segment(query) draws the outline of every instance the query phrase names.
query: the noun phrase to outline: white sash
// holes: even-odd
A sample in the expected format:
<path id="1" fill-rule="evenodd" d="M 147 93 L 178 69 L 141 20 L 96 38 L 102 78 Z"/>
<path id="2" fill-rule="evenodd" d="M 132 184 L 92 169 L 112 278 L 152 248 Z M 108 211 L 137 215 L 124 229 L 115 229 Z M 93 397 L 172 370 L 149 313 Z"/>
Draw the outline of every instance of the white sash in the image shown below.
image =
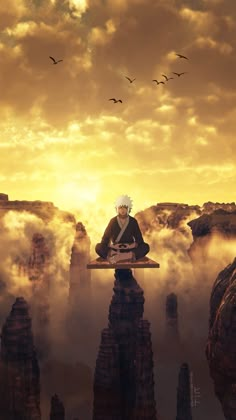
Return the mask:
<path id="1" fill-rule="evenodd" d="M 117 220 L 119 225 L 121 228 L 121 230 L 118 235 L 114 243 L 118 243 L 123 234 L 127 227 L 129 223 L 129 216 L 128 216 L 126 221 L 123 226 L 120 223 L 118 216 L 117 215 Z"/>

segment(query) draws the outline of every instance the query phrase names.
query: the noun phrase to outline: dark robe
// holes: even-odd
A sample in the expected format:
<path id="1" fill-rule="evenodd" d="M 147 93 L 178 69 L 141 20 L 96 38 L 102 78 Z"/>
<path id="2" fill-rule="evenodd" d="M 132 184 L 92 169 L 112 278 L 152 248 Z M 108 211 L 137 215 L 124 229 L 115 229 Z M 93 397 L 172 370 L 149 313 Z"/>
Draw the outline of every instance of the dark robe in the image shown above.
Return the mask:
<path id="1" fill-rule="evenodd" d="M 136 259 L 142 258 L 148 253 L 150 249 L 148 244 L 144 242 L 137 220 L 133 217 L 129 215 L 129 222 L 126 228 L 118 242 L 119 243 L 126 243 L 131 244 L 135 242 L 137 243 L 138 247 L 131 250 L 134 252 Z M 96 245 L 95 249 L 98 255 L 105 259 L 107 258 L 108 252 L 110 248 L 109 247 L 112 243 L 114 244 L 121 230 L 121 228 L 115 215 L 110 221 L 106 229 L 102 238 L 101 243 Z"/>

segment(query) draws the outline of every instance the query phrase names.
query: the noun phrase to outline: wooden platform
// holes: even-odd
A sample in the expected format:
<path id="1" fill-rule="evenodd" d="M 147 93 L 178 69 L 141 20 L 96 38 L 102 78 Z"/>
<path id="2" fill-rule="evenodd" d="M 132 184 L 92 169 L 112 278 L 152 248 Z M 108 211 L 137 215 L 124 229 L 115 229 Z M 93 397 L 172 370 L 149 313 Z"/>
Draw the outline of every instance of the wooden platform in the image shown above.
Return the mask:
<path id="1" fill-rule="evenodd" d="M 160 267 L 159 263 L 155 262 L 155 261 L 150 259 L 150 258 L 145 257 L 134 262 L 122 262 L 114 264 L 112 264 L 108 261 L 99 257 L 99 258 L 96 259 L 87 264 L 87 268 L 90 269 L 119 269 L 140 268 L 158 268 Z"/>

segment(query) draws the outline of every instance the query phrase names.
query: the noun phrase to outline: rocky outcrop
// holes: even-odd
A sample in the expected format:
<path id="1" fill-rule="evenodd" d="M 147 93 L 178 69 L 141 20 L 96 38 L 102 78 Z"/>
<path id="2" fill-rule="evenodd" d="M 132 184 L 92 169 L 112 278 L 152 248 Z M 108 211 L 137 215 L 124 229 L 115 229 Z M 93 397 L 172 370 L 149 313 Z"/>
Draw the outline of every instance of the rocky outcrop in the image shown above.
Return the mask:
<path id="1" fill-rule="evenodd" d="M 29 309 L 25 299 L 19 296 L 14 303 L 10 314 L 7 318 L 2 330 L 1 339 L 1 371 L 2 369 L 0 400 L 0 412 L 4 420 L 41 420 L 40 405 L 40 373 L 36 353 L 34 346 L 33 337 L 31 327 L 31 320 L 29 316 Z"/>
<path id="2" fill-rule="evenodd" d="M 50 420 L 65 420 L 65 411 L 63 403 L 62 403 L 57 394 L 55 394 L 51 399 L 51 407 L 50 416 Z"/>
<path id="3" fill-rule="evenodd" d="M 0 200 L 6 202 L 8 201 L 8 195 L 3 193 L 0 193 Z"/>
<path id="4" fill-rule="evenodd" d="M 179 337 L 178 322 L 178 307 L 177 296 L 175 293 L 171 293 L 167 296 L 166 301 L 166 332 L 168 336 L 177 338 Z"/>
<path id="5" fill-rule="evenodd" d="M 46 202 L 38 200 L 33 201 L 19 200 L 14 200 L 12 201 L 8 199 L 8 195 L 0 192 L 0 220 L 9 210 L 20 212 L 25 211 L 34 214 L 42 219 L 47 222 L 56 217 L 60 219 L 65 222 L 70 222 L 75 224 L 75 218 L 71 213 L 64 211 L 59 210 L 52 202 Z"/>
<path id="6" fill-rule="evenodd" d="M 38 353 L 38 357 L 41 357 L 48 349 L 48 337 L 47 339 L 48 331 L 47 331 L 50 321 L 50 290 L 53 280 L 53 276 L 51 264 L 52 260 L 49 249 L 46 243 L 44 236 L 39 232 L 33 234 L 31 245 L 31 250 L 30 255 L 25 255 L 24 258 L 20 257 L 15 259 L 15 263 L 18 268 L 18 277 L 24 279 L 23 284 L 27 284 L 28 287 L 20 289 L 20 293 L 27 293 L 27 298 L 30 304 L 33 323 L 35 342 Z"/>
<path id="7" fill-rule="evenodd" d="M 235 212 L 236 210 L 236 206 L 235 202 L 227 203 L 223 203 L 215 202 L 217 203 L 211 202 L 210 201 L 205 203 L 204 203 L 202 207 L 202 213 L 205 214 L 210 214 L 217 210 L 221 209 L 226 211 L 227 212 Z"/>
<path id="8" fill-rule="evenodd" d="M 139 223 L 141 229 L 144 234 L 149 234 L 153 231 L 158 231 L 164 227 L 172 229 L 177 229 L 184 230 L 183 228 L 184 222 L 188 221 L 190 217 L 195 217 L 201 214 L 201 209 L 198 205 L 190 206 L 186 204 L 172 203 L 159 203 L 138 213 L 135 216 Z"/>
<path id="9" fill-rule="evenodd" d="M 236 210 L 232 212 L 227 211 L 222 209 L 219 209 L 210 214 L 204 214 L 198 218 L 189 222 L 188 224 L 191 228 L 194 239 L 208 235 L 214 232 L 217 232 L 223 235 L 228 237 L 232 235 L 232 236 L 236 236 Z"/>
<path id="10" fill-rule="evenodd" d="M 179 373 L 178 381 L 177 394 L 177 411 L 176 420 L 192 420 L 191 405 L 191 396 L 190 379 L 190 375 L 189 368 L 187 363 L 183 363 L 181 366 Z"/>
<path id="11" fill-rule="evenodd" d="M 214 383 L 215 393 L 221 403 L 226 420 L 236 420 L 236 360 L 235 356 L 236 352 L 236 266 L 236 257 L 232 264 L 228 265 L 225 269 L 221 271 L 217 277 L 213 286 L 210 301 L 210 308 L 209 331 L 208 339 L 206 349 L 206 355 L 208 362 L 210 373 Z"/>
<path id="12" fill-rule="evenodd" d="M 50 255 L 49 250 L 43 235 L 39 233 L 34 233 L 32 240 L 32 249 L 28 264 L 28 278 L 31 283 L 31 305 L 34 329 L 35 333 L 35 341 L 39 356 L 41 357 L 48 353 L 49 348 L 48 331 L 50 320 L 50 287 L 53 280 L 50 268 Z"/>
<path id="13" fill-rule="evenodd" d="M 221 208 L 216 210 L 210 214 L 204 214 L 198 218 L 190 221 L 188 224 L 191 228 L 193 237 L 193 241 L 188 251 L 188 253 L 193 263 L 199 266 L 202 263 L 204 263 L 209 260 L 208 251 L 210 239 L 214 237 L 219 238 L 219 236 L 227 240 L 236 239 L 236 210 L 232 211 L 227 211 Z"/>
<path id="14" fill-rule="evenodd" d="M 142 319 L 144 300 L 143 291 L 139 286 L 133 276 L 131 270 L 116 270 L 114 289 L 114 293 L 109 310 L 109 326 L 102 331 L 102 337 L 96 364 L 94 380 L 94 397 L 93 420 L 140 420 L 156 420 L 156 407 L 154 393 L 153 364 L 153 359 L 152 346 L 149 322 Z"/>
<path id="15" fill-rule="evenodd" d="M 144 235 L 148 235 L 154 231 L 160 231 L 162 228 L 177 229 L 183 233 L 188 229 L 187 224 L 191 227 L 194 238 L 205 235 L 216 229 L 227 234 L 231 231 L 231 227 L 235 233 L 235 227 L 236 207 L 235 203 L 211 203 L 213 202 L 204 203 L 202 207 L 195 205 L 190 205 L 183 203 L 158 203 L 142 211 L 135 214 Z"/>
<path id="16" fill-rule="evenodd" d="M 70 272 L 69 295 L 69 302 L 71 306 L 77 305 L 77 300 L 81 292 L 82 287 L 86 290 L 90 289 L 91 277 L 91 270 L 87 270 L 87 265 L 90 259 L 90 239 L 83 224 L 79 221 L 76 225 L 76 228 L 74 242 L 72 247 L 70 265 Z"/>
<path id="17" fill-rule="evenodd" d="M 67 331 L 69 339 L 73 348 L 78 348 L 78 354 L 81 361 L 88 362 L 90 357 L 88 349 L 90 343 L 92 339 L 91 306 L 91 270 L 87 269 L 87 265 L 90 260 L 90 239 L 83 224 L 78 221 L 76 228 L 74 242 L 72 247 L 69 274 L 69 292 L 67 314 Z"/>
<path id="18" fill-rule="evenodd" d="M 38 282 L 43 281 L 43 278 L 48 266 L 50 253 L 49 255 L 49 250 L 45 242 L 45 239 L 43 235 L 39 233 L 35 233 L 32 238 L 32 249 L 28 264 L 28 274 L 29 280 Z"/>

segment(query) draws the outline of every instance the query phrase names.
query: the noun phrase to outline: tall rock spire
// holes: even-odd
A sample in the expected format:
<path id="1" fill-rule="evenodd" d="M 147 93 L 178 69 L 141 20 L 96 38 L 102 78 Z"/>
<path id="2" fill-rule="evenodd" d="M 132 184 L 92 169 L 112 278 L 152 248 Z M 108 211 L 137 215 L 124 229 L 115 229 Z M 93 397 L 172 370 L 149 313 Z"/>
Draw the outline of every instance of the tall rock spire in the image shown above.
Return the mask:
<path id="1" fill-rule="evenodd" d="M 2 330 L 1 339 L 1 364 L 2 374 L 1 383 L 2 389 L 0 393 L 0 411 L 3 416 L 4 420 L 41 420 L 40 405 L 40 373 L 36 353 L 34 346 L 31 325 L 31 319 L 29 316 L 29 309 L 27 303 L 23 297 L 18 297 L 12 307 L 10 314 L 7 318 Z"/>
<path id="2" fill-rule="evenodd" d="M 84 225 L 80 222 L 76 223 L 76 228 L 74 242 L 72 247 L 70 265 L 70 279 L 69 298 L 69 302 L 72 307 L 78 307 L 77 301 L 78 295 L 81 296 L 81 289 L 89 290 L 90 286 L 91 276 L 91 271 L 87 269 L 87 265 L 89 261 L 90 257 L 90 239 L 87 233 Z"/>
<path id="3" fill-rule="evenodd" d="M 90 239 L 83 224 L 79 221 L 76 225 L 75 237 L 71 252 L 70 268 L 69 273 L 69 293 L 67 315 L 67 332 L 71 344 L 71 348 L 78 349 L 77 356 L 81 360 L 85 362 L 90 362 L 91 357 L 88 350 L 89 344 L 92 338 L 91 307 L 91 270 L 87 270 L 87 265 L 90 259 Z"/>
<path id="4" fill-rule="evenodd" d="M 189 368 L 187 363 L 183 363 L 180 368 L 178 381 L 177 394 L 177 413 L 176 420 L 192 420 L 191 405 L 191 394 L 190 379 L 190 375 Z"/>
<path id="5" fill-rule="evenodd" d="M 168 336 L 173 337 L 179 338 L 178 321 L 178 308 L 177 295 L 173 293 L 169 293 L 171 294 L 167 295 L 166 302 L 166 332 Z"/>
<path id="6" fill-rule="evenodd" d="M 50 416 L 50 420 L 65 420 L 65 411 L 63 403 L 62 403 L 57 394 L 56 394 L 52 396 L 51 401 L 51 407 Z"/>
<path id="7" fill-rule="evenodd" d="M 28 265 L 28 277 L 31 282 L 32 294 L 30 303 L 32 312 L 34 330 L 35 334 L 35 342 L 39 357 L 46 357 L 49 351 L 49 342 L 48 331 L 50 320 L 50 291 L 52 279 L 52 274 L 50 268 L 50 253 L 44 237 L 41 233 L 35 233 L 32 238 L 32 247 Z"/>
<path id="8" fill-rule="evenodd" d="M 115 276 L 114 293 L 109 310 L 109 326 L 102 331 L 102 337 L 96 364 L 94 382 L 94 401 L 93 420 L 100 420 L 105 418 L 108 420 L 156 420 L 156 406 L 154 394 L 153 363 L 153 358 L 150 328 L 149 322 L 143 319 L 144 300 L 143 291 L 139 286 L 132 274 L 132 270 L 116 270 Z"/>

